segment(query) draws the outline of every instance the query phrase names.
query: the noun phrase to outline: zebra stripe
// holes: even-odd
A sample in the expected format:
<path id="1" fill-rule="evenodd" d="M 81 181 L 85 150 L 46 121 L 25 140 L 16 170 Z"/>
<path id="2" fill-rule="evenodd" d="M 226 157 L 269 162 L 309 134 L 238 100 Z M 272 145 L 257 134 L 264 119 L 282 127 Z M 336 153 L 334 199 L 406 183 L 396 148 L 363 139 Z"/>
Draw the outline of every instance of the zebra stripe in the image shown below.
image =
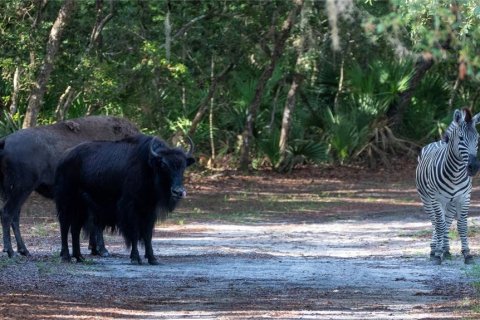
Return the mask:
<path id="1" fill-rule="evenodd" d="M 423 204 L 424 209 L 431 219 L 432 225 L 431 257 L 436 263 L 440 264 L 444 256 L 450 255 L 448 231 L 454 218 L 457 218 L 457 228 L 461 239 L 462 253 L 465 259 L 465 263 L 473 263 L 473 258 L 470 254 L 467 235 L 468 231 L 467 221 L 472 185 L 472 176 L 477 172 L 477 146 L 478 134 L 475 127 L 478 121 L 480 114 L 473 116 L 469 109 L 455 110 L 452 123 L 447 129 L 443 139 L 429 144 L 422 149 L 418 158 L 418 163 L 416 171 L 416 180 L 417 190 Z"/>

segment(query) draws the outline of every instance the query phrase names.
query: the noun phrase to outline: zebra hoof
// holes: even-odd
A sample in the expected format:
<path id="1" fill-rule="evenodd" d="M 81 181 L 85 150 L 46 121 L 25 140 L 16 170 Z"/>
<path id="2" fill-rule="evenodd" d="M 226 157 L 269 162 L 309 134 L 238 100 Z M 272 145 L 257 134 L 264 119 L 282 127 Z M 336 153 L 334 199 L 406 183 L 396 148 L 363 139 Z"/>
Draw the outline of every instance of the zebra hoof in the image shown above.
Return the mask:
<path id="1" fill-rule="evenodd" d="M 465 264 L 469 264 L 470 265 L 475 264 L 474 257 L 471 255 L 467 255 L 466 257 L 465 255 L 464 262 Z"/>
<path id="2" fill-rule="evenodd" d="M 442 261 L 441 257 L 437 256 L 433 256 L 433 257 L 431 256 L 430 260 L 432 261 L 434 265 L 441 265 Z"/>
<path id="3" fill-rule="evenodd" d="M 444 259 L 452 260 L 450 259 L 452 259 L 452 256 L 450 252 L 449 251 L 445 251 L 443 255 Z"/>

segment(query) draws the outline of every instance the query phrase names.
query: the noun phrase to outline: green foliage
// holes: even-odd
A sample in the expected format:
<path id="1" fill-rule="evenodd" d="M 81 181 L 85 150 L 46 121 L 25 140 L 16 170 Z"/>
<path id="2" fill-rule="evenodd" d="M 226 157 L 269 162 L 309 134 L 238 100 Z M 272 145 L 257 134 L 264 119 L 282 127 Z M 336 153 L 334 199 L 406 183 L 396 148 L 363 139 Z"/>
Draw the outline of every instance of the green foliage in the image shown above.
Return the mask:
<path id="1" fill-rule="evenodd" d="M 291 171 L 296 166 L 300 164 L 311 163 L 319 163 L 329 161 L 328 147 L 325 143 L 302 139 L 295 139 L 290 142 L 289 146 L 287 149 L 287 156 L 284 165 L 286 169 L 283 171 Z M 280 130 L 275 130 L 265 135 L 261 138 L 257 139 L 257 145 L 259 156 L 264 157 L 268 160 L 267 164 L 272 168 L 276 166 L 280 159 L 279 146 Z"/>
<path id="2" fill-rule="evenodd" d="M 450 96 L 449 88 L 445 84 L 443 80 L 437 74 L 427 75 L 415 91 L 415 95 L 410 106 L 405 112 L 401 130 L 401 134 L 409 139 L 423 143 L 433 140 L 438 139 L 451 121 L 452 117 L 448 103 Z"/>
<path id="3" fill-rule="evenodd" d="M 408 50 L 419 53 L 424 52 L 429 52 L 439 61 L 445 61 L 454 65 L 463 60 L 466 66 L 466 75 L 477 81 L 480 81 L 480 61 L 478 55 L 480 32 L 477 27 L 480 21 L 478 1 L 468 0 L 453 3 L 447 0 L 434 1 L 426 0 L 411 1 L 407 4 L 400 0 L 391 0 L 390 10 L 379 16 L 371 16 L 364 21 L 364 27 L 368 35 L 375 39 L 379 37 L 385 37 L 400 50 Z"/>
<path id="4" fill-rule="evenodd" d="M 253 157 L 274 166 L 279 162 L 278 142 L 283 110 L 293 74 L 301 75 L 302 82 L 297 94 L 288 141 L 288 160 L 292 169 L 298 163 L 332 160 L 343 163 L 363 159 L 366 153 L 378 158 L 395 152 L 396 135 L 421 144 L 435 139 L 450 121 L 452 109 L 465 106 L 479 109 L 480 51 L 479 4 L 473 0 L 453 2 L 424 0 L 410 1 L 391 0 L 387 1 L 352 1 L 355 10 L 336 17 L 341 51 L 332 51 L 331 28 L 325 1 L 306 1 L 262 95 L 254 121 Z M 168 138 L 178 131 L 185 133 L 212 86 L 212 79 L 233 63 L 232 69 L 215 86 L 211 127 L 206 113 L 193 138 L 200 153 L 210 154 L 210 131 L 218 153 L 234 160 L 238 154 L 239 137 L 244 130 L 248 109 L 255 96 L 260 76 L 270 66 L 273 48 L 283 24 L 293 6 L 293 1 L 248 2 L 244 1 L 104 1 L 100 11 L 97 1 L 79 1 L 64 34 L 39 117 L 39 124 L 53 123 L 59 98 L 70 84 L 76 95 L 68 111 L 69 118 L 98 113 L 126 116 L 147 132 Z M 46 40 L 62 2 L 49 0 L 44 8 L 39 1 L 0 1 L 0 40 L 2 44 L 0 59 L 0 134 L 7 134 L 20 128 L 34 81 L 39 73 L 46 50 Z M 385 112 L 398 103 L 400 95 L 413 89 L 413 96 L 405 111 L 401 125 L 392 132 Z M 414 88 L 410 88 L 419 54 L 432 54 L 434 65 Z M 18 114 L 8 119 L 13 90 L 13 77 L 17 69 L 21 71 L 18 95 Z M 89 43 L 94 24 L 112 13 L 113 17 L 105 25 L 97 42 Z M 171 24 L 165 23 L 168 14 Z"/>
<path id="5" fill-rule="evenodd" d="M 328 142 L 335 157 L 341 164 L 353 156 L 353 154 L 367 142 L 369 133 L 369 124 L 372 119 L 369 115 L 355 108 L 350 110 L 340 111 L 335 115 L 330 108 L 325 111 L 323 118 L 326 128 L 327 135 L 325 138 Z"/>
<path id="6" fill-rule="evenodd" d="M 259 156 L 264 156 L 268 159 L 270 167 L 273 167 L 279 160 L 280 156 L 279 149 L 278 145 L 279 145 L 280 132 L 277 128 L 271 132 L 264 134 L 261 138 L 257 139 L 257 145 L 259 153 Z"/>
<path id="7" fill-rule="evenodd" d="M 8 112 L 4 110 L 3 110 L 1 114 L 0 123 L 0 137 L 3 137 L 8 135 L 18 130 L 22 127 L 23 118 L 21 117 L 19 113 L 14 114 L 13 116 Z"/>
<path id="8" fill-rule="evenodd" d="M 302 164 L 308 162 L 318 163 L 325 162 L 329 160 L 328 151 L 328 146 L 322 142 L 318 142 L 310 140 L 294 140 L 288 149 L 288 153 L 291 158 L 289 167 L 293 168 L 297 164 Z"/>
<path id="9" fill-rule="evenodd" d="M 323 114 L 322 121 L 326 128 L 326 134 L 325 138 L 329 145 L 335 159 L 343 163 L 358 156 L 374 136 L 380 122 L 378 120 L 384 117 L 385 113 L 389 106 L 395 103 L 399 93 L 406 90 L 411 77 L 411 64 L 407 62 L 401 63 L 388 63 L 381 61 L 374 61 L 365 67 L 355 64 L 347 69 L 345 73 L 345 78 L 346 87 L 343 93 L 339 98 L 338 106 L 333 108 L 326 108 Z"/>

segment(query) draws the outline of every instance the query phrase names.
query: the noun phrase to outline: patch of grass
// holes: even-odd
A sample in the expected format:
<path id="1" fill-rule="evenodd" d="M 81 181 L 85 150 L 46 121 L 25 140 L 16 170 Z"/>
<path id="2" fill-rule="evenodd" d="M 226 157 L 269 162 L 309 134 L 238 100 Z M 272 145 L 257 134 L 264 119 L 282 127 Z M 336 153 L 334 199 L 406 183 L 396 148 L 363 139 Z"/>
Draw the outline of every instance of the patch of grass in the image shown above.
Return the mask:
<path id="1" fill-rule="evenodd" d="M 422 257 L 426 256 L 424 255 L 426 254 L 422 251 L 418 250 L 419 251 L 413 251 L 406 253 L 404 252 L 401 257 L 407 259 Z"/>
<path id="2" fill-rule="evenodd" d="M 72 275 L 76 275 L 76 276 L 84 274 L 85 270 L 93 271 L 97 270 L 99 268 L 99 264 L 98 264 L 92 259 L 87 258 L 82 262 L 81 263 L 75 262 L 75 261 L 74 257 L 70 263 L 61 262 L 65 267 L 68 273 Z"/>
<path id="3" fill-rule="evenodd" d="M 96 264 L 94 260 L 92 259 L 86 259 L 83 261 L 83 265 L 87 266 L 91 266 Z"/>
<path id="4" fill-rule="evenodd" d="M 43 222 L 45 223 L 40 223 L 36 224 L 31 227 L 32 235 L 40 237 L 45 237 L 49 236 L 58 232 L 58 224 L 55 222 Z"/>
<path id="5" fill-rule="evenodd" d="M 48 275 L 53 273 L 53 268 L 51 263 L 43 261 L 41 261 L 35 263 L 37 268 L 40 275 Z"/>
<path id="6" fill-rule="evenodd" d="M 401 237 L 405 237 L 422 238 L 431 237 L 432 233 L 432 230 L 430 229 L 423 229 L 425 230 L 421 230 L 409 232 L 400 233 L 399 236 Z"/>
<path id="7" fill-rule="evenodd" d="M 11 258 L 5 257 L 0 259 L 0 270 L 6 269 L 7 267 L 12 266 L 18 263 L 17 261 L 17 257 Z"/>
<path id="8" fill-rule="evenodd" d="M 474 237 L 480 234 L 480 226 L 476 224 L 470 224 L 468 227 L 468 237 Z M 457 229 L 455 228 L 451 228 L 449 232 L 449 238 L 453 240 L 458 240 L 459 238 L 459 234 Z"/>
<path id="9" fill-rule="evenodd" d="M 405 232 L 398 235 L 401 237 L 409 237 L 422 238 L 431 237 L 432 233 L 432 232 L 431 228 L 412 232 Z M 476 236 L 480 234 L 480 226 L 476 225 L 477 224 L 473 224 L 469 226 L 468 231 L 468 237 L 472 237 Z M 457 230 L 455 226 L 450 228 L 449 233 L 449 238 L 452 240 L 457 240 L 459 239 L 459 235 Z"/>
<path id="10" fill-rule="evenodd" d="M 50 275 L 55 273 L 61 265 L 60 259 L 58 253 L 56 253 L 44 258 L 40 261 L 36 261 L 35 264 L 38 270 L 39 274 L 44 276 L 46 275 Z"/>
<path id="11" fill-rule="evenodd" d="M 449 232 L 449 238 L 452 240 L 457 240 L 459 237 L 458 231 L 455 229 L 450 229 Z"/>

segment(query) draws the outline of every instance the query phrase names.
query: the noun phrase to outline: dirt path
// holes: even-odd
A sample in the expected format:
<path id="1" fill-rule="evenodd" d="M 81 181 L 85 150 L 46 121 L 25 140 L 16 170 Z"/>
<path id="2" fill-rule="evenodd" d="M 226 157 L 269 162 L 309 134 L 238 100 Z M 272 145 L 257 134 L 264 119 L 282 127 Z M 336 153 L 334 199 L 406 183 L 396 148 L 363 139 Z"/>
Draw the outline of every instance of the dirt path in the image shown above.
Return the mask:
<path id="1" fill-rule="evenodd" d="M 170 220 L 170 224 L 158 226 L 153 245 L 162 265 L 156 266 L 129 264 L 128 253 L 118 236 L 108 236 L 106 241 L 113 256 L 105 259 L 93 258 L 85 264 L 63 264 L 58 262 L 58 227 L 53 219 L 43 223 L 45 235 L 30 233 L 29 238 L 34 256 L 28 259 L 0 260 L 0 314 L 10 318 L 139 319 L 247 319 L 267 318 L 290 319 L 445 319 L 476 318 L 469 307 L 475 295 L 468 278 L 473 267 L 464 265 L 460 256 L 458 239 L 453 241 L 453 259 L 435 267 L 427 260 L 430 225 L 415 199 L 414 190 L 408 185 L 372 179 L 367 183 L 351 183 L 347 185 L 343 181 L 332 179 L 326 190 L 326 184 L 306 183 L 305 177 L 290 180 L 289 187 L 304 188 L 294 197 L 285 196 L 285 179 L 279 177 L 234 179 L 221 183 L 208 183 L 198 186 L 196 193 Z M 241 210 L 240 222 L 212 215 L 219 210 L 232 213 Z M 228 189 L 228 197 L 203 200 L 211 192 L 211 188 Z M 477 255 L 480 237 L 473 233 L 470 246 Z M 470 226 L 480 225 L 474 205 Z M 251 215 L 247 209 L 255 210 L 261 204 L 264 215 Z M 38 218 L 24 223 L 32 229 L 38 227 Z M 276 190 L 272 187 L 264 195 L 265 185 L 278 186 Z M 280 199 L 289 199 L 279 208 Z M 203 220 L 191 212 L 206 216 Z M 276 202 L 277 206 L 270 207 L 269 202 Z M 291 215 L 292 208 L 297 208 L 297 212 Z M 42 208 L 50 205 L 39 202 Z"/>
<path id="2" fill-rule="evenodd" d="M 158 294 L 169 302 L 159 305 L 152 301 L 151 310 L 144 314 L 156 318 L 200 318 L 221 317 L 232 318 L 255 317 L 349 319 L 416 319 L 424 317 L 439 318 L 463 317 L 460 307 L 465 296 L 471 293 L 461 259 L 458 255 L 440 267 L 430 265 L 426 258 L 428 243 L 408 236 L 429 226 L 415 217 L 407 219 L 398 213 L 380 217 L 346 220 L 316 224 L 300 224 L 284 223 L 264 225 L 244 226 L 225 224 L 197 224 L 184 227 L 170 227 L 163 230 L 163 237 L 155 240 L 156 248 L 161 248 L 162 266 L 158 268 L 140 268 L 128 265 L 126 259 L 108 259 L 102 260 L 84 273 L 91 276 L 134 280 L 148 278 L 158 282 L 165 292 Z"/>

